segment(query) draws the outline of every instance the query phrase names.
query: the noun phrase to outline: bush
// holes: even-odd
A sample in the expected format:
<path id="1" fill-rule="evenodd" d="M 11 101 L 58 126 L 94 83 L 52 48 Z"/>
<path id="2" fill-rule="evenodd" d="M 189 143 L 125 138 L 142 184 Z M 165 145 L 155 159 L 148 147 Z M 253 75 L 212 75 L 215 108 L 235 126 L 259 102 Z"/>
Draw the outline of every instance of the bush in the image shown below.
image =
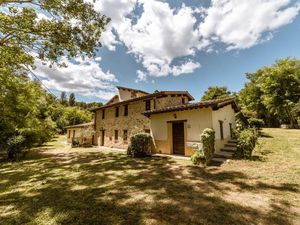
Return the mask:
<path id="1" fill-rule="evenodd" d="M 203 151 L 196 151 L 191 157 L 191 161 L 192 161 L 194 165 L 204 164 L 206 161 L 206 159 Z"/>
<path id="2" fill-rule="evenodd" d="M 77 147 L 79 147 L 79 143 L 80 144 L 78 140 L 73 139 L 72 142 L 71 146 L 72 148 Z"/>
<path id="3" fill-rule="evenodd" d="M 253 150 L 254 150 L 257 140 L 258 136 L 257 131 L 256 129 L 251 128 L 249 129 L 245 129 L 239 132 L 236 132 L 237 140 L 237 157 L 242 158 L 251 159 Z"/>
<path id="4" fill-rule="evenodd" d="M 24 145 L 25 139 L 22 135 L 18 135 L 11 138 L 7 141 L 7 147 L 8 159 L 12 160 L 16 160 L 18 155 L 19 154 L 21 153 L 23 149 L 25 149 Z"/>
<path id="5" fill-rule="evenodd" d="M 203 145 L 204 156 L 205 156 L 207 166 L 209 164 L 214 154 L 215 150 L 214 146 L 215 144 L 215 131 L 213 129 L 207 128 L 206 128 L 201 135 L 201 141 Z"/>
<path id="6" fill-rule="evenodd" d="M 150 156 L 151 154 L 151 150 L 152 138 L 150 134 L 146 133 L 139 133 L 134 135 L 133 135 L 130 140 L 130 145 L 129 145 L 127 150 L 127 154 L 133 157 L 143 157 Z"/>
<path id="7" fill-rule="evenodd" d="M 262 119 L 252 118 L 254 117 L 250 118 L 249 117 L 248 122 L 250 126 L 250 127 L 260 129 L 264 126 L 264 121 Z"/>

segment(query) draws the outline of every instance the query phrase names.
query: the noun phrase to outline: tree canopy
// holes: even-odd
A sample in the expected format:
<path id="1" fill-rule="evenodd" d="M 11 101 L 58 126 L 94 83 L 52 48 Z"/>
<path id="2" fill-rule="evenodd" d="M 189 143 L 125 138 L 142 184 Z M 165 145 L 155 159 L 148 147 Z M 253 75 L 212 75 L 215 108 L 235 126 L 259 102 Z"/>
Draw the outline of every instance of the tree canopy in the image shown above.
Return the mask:
<path id="1" fill-rule="evenodd" d="M 21 61 L 26 61 L 26 64 L 33 64 L 33 56 L 43 61 L 47 61 L 51 63 L 58 63 L 61 57 L 65 56 L 71 58 L 79 55 L 91 57 L 95 54 L 97 47 L 101 47 L 100 37 L 110 19 L 94 10 L 93 5 L 82 0 L 0 0 L 0 5 L 2 9 L 0 12 L 0 47 L 2 54 L 5 54 L 7 63 L 17 57 L 19 60 L 13 64 L 20 66 Z"/>
<path id="2" fill-rule="evenodd" d="M 204 94 L 201 99 L 203 101 L 207 100 L 220 99 L 228 97 L 232 94 L 231 93 L 228 89 L 227 87 L 223 86 L 210 86 L 212 87 L 208 87 L 208 88 L 204 93 Z"/>
<path id="3" fill-rule="evenodd" d="M 277 60 L 274 65 L 261 68 L 254 73 L 250 73 L 246 75 L 249 81 L 239 93 L 239 101 L 244 111 L 249 112 L 255 112 L 258 118 L 262 118 L 270 126 L 276 126 L 281 123 L 290 123 L 293 128 L 297 123 L 297 119 L 300 115 L 299 105 L 300 99 L 300 60 L 289 58 Z"/>

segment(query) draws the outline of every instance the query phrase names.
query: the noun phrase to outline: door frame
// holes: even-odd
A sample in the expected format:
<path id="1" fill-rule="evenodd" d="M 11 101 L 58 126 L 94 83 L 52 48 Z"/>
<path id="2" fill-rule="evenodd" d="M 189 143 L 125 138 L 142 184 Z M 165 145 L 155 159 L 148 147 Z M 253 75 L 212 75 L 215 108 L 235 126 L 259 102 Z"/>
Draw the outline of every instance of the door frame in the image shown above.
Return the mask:
<path id="1" fill-rule="evenodd" d="M 171 150 L 171 154 L 177 154 L 179 153 L 174 153 L 174 146 L 173 129 L 173 124 L 176 123 L 182 123 L 183 127 L 182 130 L 183 128 L 183 153 L 179 155 L 183 155 L 184 157 L 186 150 L 186 124 L 187 120 L 174 120 L 172 121 L 167 121 L 167 123 L 170 123 L 171 127 L 171 141 L 170 146 Z"/>

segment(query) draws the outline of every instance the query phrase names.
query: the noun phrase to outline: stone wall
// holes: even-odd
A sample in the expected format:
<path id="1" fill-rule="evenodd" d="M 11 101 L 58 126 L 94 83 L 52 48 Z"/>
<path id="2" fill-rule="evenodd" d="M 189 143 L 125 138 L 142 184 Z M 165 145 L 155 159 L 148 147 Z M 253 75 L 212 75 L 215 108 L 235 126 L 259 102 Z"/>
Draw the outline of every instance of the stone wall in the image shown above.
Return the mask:
<path id="1" fill-rule="evenodd" d="M 104 109 L 105 111 L 105 117 L 106 118 L 102 119 L 102 109 L 97 110 L 95 118 L 96 122 L 95 128 L 96 132 L 94 143 L 100 147 L 102 143 L 102 132 L 104 129 L 104 146 L 108 147 L 119 148 L 127 148 L 131 137 L 134 133 L 150 130 L 150 119 L 143 115 L 142 113 L 145 112 L 145 100 L 138 100 L 140 101 L 132 102 L 128 103 L 128 116 L 124 116 L 124 107 L 125 103 L 119 106 L 119 117 L 115 117 L 115 105 Z M 154 105 L 156 105 L 156 109 L 162 108 L 168 106 L 177 105 L 182 104 L 182 96 L 174 96 L 168 95 L 168 96 L 151 100 L 151 109 L 154 109 Z M 123 138 L 124 130 L 127 130 L 127 141 L 124 141 Z M 115 140 L 115 133 L 116 129 L 118 132 L 118 138 L 119 139 Z"/>

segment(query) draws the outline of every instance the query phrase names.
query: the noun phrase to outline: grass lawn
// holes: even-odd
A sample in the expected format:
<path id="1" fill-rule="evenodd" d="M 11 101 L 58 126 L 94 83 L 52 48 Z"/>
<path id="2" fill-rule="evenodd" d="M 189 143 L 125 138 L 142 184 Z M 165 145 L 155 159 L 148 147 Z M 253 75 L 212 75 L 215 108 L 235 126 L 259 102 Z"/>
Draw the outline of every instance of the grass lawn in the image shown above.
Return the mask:
<path id="1" fill-rule="evenodd" d="M 95 148 L 83 149 L 72 149 L 62 142 L 62 138 L 30 153 L 25 161 L 14 163 L 0 162 L 0 225 L 27 224 L 129 224 L 180 224 L 243 225 L 258 224 L 277 225 L 300 224 L 300 130 L 264 129 L 264 137 L 260 138 L 252 161 L 242 160 L 233 160 L 219 167 L 210 167 L 204 168 L 193 166 L 190 161 L 167 158 L 160 158 L 132 159 L 123 154 L 100 150 Z"/>

